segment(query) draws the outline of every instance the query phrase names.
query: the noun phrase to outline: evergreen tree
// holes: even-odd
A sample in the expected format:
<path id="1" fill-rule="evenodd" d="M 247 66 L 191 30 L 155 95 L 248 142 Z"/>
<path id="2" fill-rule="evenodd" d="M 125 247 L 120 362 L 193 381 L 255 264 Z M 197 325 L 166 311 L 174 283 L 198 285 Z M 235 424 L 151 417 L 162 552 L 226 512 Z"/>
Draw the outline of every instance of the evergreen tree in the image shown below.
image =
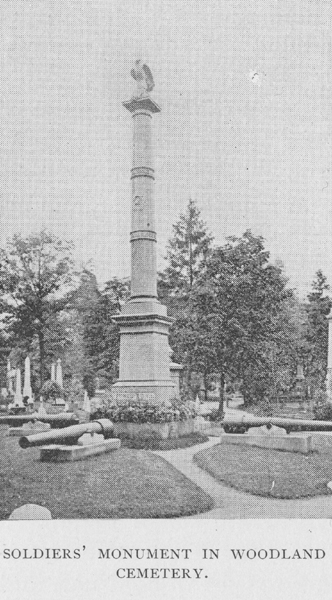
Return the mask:
<path id="1" fill-rule="evenodd" d="M 305 335 L 305 340 L 307 343 L 307 374 L 314 391 L 325 390 L 325 384 L 327 364 L 328 344 L 328 323 L 327 316 L 331 310 L 332 304 L 331 299 L 327 293 L 330 288 L 326 276 L 319 269 L 312 284 L 312 290 L 308 296 L 308 301 L 305 306 L 307 313 L 308 320 Z"/>
<path id="2" fill-rule="evenodd" d="M 166 259 L 168 264 L 164 271 L 159 276 L 159 295 L 162 297 L 187 297 L 199 273 L 202 262 L 209 252 L 213 239 L 212 235 L 208 232 L 206 224 L 201 218 L 201 213 L 194 201 L 190 200 L 186 208 L 185 212 L 181 214 L 179 219 L 173 227 L 173 236 L 168 242 Z"/>
<path id="3" fill-rule="evenodd" d="M 115 277 L 106 284 L 104 290 L 98 294 L 98 298 L 93 310 L 88 311 L 84 317 L 84 343 L 87 357 L 94 374 L 105 379 L 108 383 L 113 383 L 118 376 L 120 339 L 119 328 L 118 324 L 113 319 L 114 316 L 120 313 L 121 304 L 129 298 L 130 292 L 130 284 L 128 280 L 121 280 Z"/>
<path id="4" fill-rule="evenodd" d="M 170 334 L 170 344 L 174 352 L 175 359 L 183 364 L 185 368 L 186 384 L 190 391 L 193 368 L 193 348 L 187 343 L 188 337 L 193 328 L 193 309 L 191 299 L 191 291 L 197 279 L 204 261 L 210 252 L 213 238 L 209 232 L 205 223 L 202 219 L 200 211 L 194 201 L 190 200 L 185 211 L 173 227 L 173 235 L 168 244 L 166 260 L 168 264 L 164 271 L 159 274 L 158 294 L 162 302 L 167 305 L 169 315 L 173 317 L 174 321 Z"/>

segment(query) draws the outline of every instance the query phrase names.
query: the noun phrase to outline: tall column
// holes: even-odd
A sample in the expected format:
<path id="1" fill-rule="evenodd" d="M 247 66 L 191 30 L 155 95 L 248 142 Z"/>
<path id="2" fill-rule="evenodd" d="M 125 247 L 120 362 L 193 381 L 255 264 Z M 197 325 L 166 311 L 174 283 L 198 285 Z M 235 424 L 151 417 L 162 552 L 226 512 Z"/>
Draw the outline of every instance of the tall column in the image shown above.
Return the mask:
<path id="1" fill-rule="evenodd" d="M 327 317 L 328 321 L 328 348 L 327 367 L 326 388 L 327 400 L 332 403 L 332 309 Z"/>
<path id="2" fill-rule="evenodd" d="M 156 279 L 156 243 L 155 220 L 154 189 L 154 171 L 152 158 L 151 137 L 152 114 L 160 111 L 159 107 L 149 97 L 123 104 L 132 113 L 133 121 L 133 166 L 131 171 L 132 189 L 131 232 L 130 238 L 131 246 L 131 298 L 157 298 Z"/>
<path id="3" fill-rule="evenodd" d="M 131 298 L 122 308 L 121 315 L 114 317 L 120 326 L 120 349 L 119 380 L 113 387 L 113 396 L 118 401 L 148 401 L 159 403 L 167 400 L 175 395 L 175 386 L 171 377 L 168 339 L 169 327 L 172 320 L 167 317 L 166 308 L 157 300 L 157 280 L 156 251 L 157 241 L 155 221 L 154 174 L 152 132 L 152 123 L 153 115 L 160 112 L 160 108 L 149 95 L 154 85 L 150 69 L 137 60 L 131 74 L 138 83 L 137 93 L 130 100 L 123 103 L 124 107 L 132 114 L 133 126 L 133 160 L 131 172 L 132 193 L 131 204 L 131 231 L 130 235 L 131 253 Z"/>

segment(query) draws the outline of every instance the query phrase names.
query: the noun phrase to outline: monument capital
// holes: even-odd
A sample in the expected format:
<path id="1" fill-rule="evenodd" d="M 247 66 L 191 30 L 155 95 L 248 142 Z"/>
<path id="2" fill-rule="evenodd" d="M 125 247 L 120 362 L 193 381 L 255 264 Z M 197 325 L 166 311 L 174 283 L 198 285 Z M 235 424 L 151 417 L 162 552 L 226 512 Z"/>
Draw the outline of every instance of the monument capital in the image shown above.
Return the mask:
<path id="1" fill-rule="evenodd" d="M 123 102 L 123 106 L 130 112 L 133 113 L 140 110 L 144 111 L 148 111 L 150 113 L 157 113 L 161 111 L 161 109 L 154 100 L 149 97 L 151 96 L 139 97 L 141 98 L 133 97 L 127 101 Z"/>

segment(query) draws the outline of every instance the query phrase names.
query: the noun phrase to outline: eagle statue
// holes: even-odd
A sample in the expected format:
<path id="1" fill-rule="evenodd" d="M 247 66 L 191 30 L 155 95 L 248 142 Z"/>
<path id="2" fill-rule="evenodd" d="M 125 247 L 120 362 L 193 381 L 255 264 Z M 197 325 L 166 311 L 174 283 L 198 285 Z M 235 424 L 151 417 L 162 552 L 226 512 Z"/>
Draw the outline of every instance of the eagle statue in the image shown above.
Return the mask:
<path id="1" fill-rule="evenodd" d="M 141 97 L 152 91 L 154 87 L 154 82 L 152 74 L 150 68 L 140 60 L 136 60 L 134 67 L 131 71 L 131 75 L 137 82 L 137 96 Z"/>

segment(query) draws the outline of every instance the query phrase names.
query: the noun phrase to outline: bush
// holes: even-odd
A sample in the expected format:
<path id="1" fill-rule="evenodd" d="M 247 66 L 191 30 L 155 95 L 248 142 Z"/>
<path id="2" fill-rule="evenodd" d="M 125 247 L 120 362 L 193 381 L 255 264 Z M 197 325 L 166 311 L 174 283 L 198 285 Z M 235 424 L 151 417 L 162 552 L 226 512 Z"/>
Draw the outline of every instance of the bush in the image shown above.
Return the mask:
<path id="1" fill-rule="evenodd" d="M 120 422 L 143 423 L 166 423 L 176 421 L 183 421 L 196 416 L 196 411 L 193 405 L 177 399 L 172 399 L 169 403 L 165 403 L 158 405 L 152 405 L 148 403 L 141 403 L 129 402 L 123 405 L 114 404 L 108 407 L 104 415 L 115 423 Z"/>
<path id="2" fill-rule="evenodd" d="M 264 398 L 264 400 L 259 403 L 256 414 L 259 416 L 272 417 L 273 415 L 273 406 L 268 398 Z"/>
<path id="3" fill-rule="evenodd" d="M 49 401 L 55 401 L 57 397 L 58 398 L 64 398 L 64 390 L 57 382 L 49 380 L 44 383 L 44 384 L 40 392 L 44 399 L 44 400 Z"/>
<path id="4" fill-rule="evenodd" d="M 126 433 L 119 434 L 118 437 L 121 439 L 122 445 L 134 449 L 146 449 L 151 450 L 158 449 L 160 442 L 162 438 L 160 433 L 150 429 L 150 430 L 146 429 L 143 431 L 138 433 L 133 437 L 131 437 Z"/>
<path id="5" fill-rule="evenodd" d="M 222 421 L 222 416 L 219 411 L 219 409 L 212 409 L 211 412 L 206 415 L 206 417 L 209 421 L 218 422 L 218 421 Z"/>
<path id="6" fill-rule="evenodd" d="M 326 393 L 321 392 L 318 396 L 316 400 L 315 404 L 313 408 L 314 418 L 315 420 L 332 421 L 332 405 L 327 399 Z"/>

